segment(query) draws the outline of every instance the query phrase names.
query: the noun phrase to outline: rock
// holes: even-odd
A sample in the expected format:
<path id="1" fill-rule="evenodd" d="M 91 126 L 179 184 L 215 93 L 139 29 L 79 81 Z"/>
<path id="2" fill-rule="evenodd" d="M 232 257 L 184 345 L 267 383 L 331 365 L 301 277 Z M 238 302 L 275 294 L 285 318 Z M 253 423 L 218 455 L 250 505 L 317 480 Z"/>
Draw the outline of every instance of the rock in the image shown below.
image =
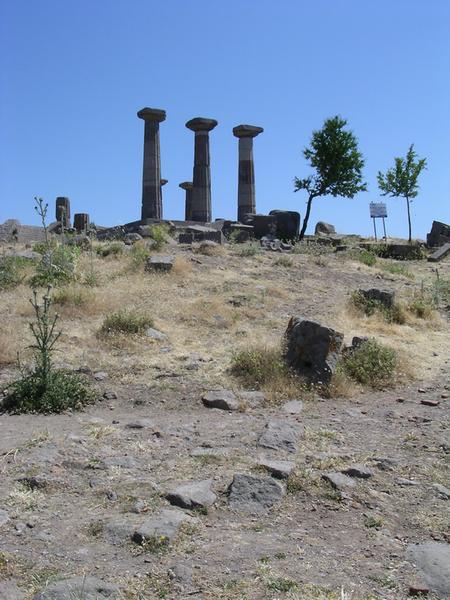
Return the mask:
<path id="1" fill-rule="evenodd" d="M 383 471 L 393 471 L 395 467 L 398 463 L 398 461 L 394 459 L 386 457 L 376 457 L 373 459 L 376 464 L 377 468 L 378 468 Z"/>
<path id="2" fill-rule="evenodd" d="M 18 478 L 18 482 L 32 490 L 42 490 L 47 488 L 61 481 L 44 476 L 40 475 L 34 476 L 27 476 Z"/>
<path id="3" fill-rule="evenodd" d="M 201 508 L 205 508 L 212 505 L 216 501 L 217 497 L 211 490 L 212 479 L 207 480 L 190 482 L 179 486 L 174 490 L 170 492 L 166 495 L 167 500 L 173 505 L 188 509 Z"/>
<path id="4" fill-rule="evenodd" d="M 322 474 L 322 478 L 329 483 L 336 489 L 340 491 L 346 490 L 348 488 L 352 488 L 356 486 L 355 482 L 348 476 L 341 473 L 335 472 L 327 472 Z"/>
<path id="5" fill-rule="evenodd" d="M 9 519 L 9 516 L 7 511 L 2 509 L 0 509 L 0 527 L 1 527 L 7 523 L 8 523 Z"/>
<path id="6" fill-rule="evenodd" d="M 298 237 L 300 224 L 300 215 L 297 211 L 275 210 L 270 210 L 269 216 L 275 216 L 276 232 L 277 237 L 283 240 L 294 240 Z"/>
<path id="7" fill-rule="evenodd" d="M 395 301 L 395 291 L 381 290 L 377 288 L 372 288 L 366 290 L 360 288 L 357 293 L 368 301 L 377 303 L 377 304 L 381 305 L 388 310 L 393 308 Z"/>
<path id="8" fill-rule="evenodd" d="M 395 478 L 394 482 L 398 485 L 406 487 L 411 486 L 416 486 L 420 485 L 420 483 L 416 481 L 407 479 L 405 478 L 404 478 L 399 477 Z"/>
<path id="9" fill-rule="evenodd" d="M 444 598 L 450 598 L 450 545 L 446 543 L 434 542 L 427 542 L 422 544 L 413 544 L 407 547 L 407 557 L 415 565 L 424 581 L 431 591 L 441 595 Z"/>
<path id="10" fill-rule="evenodd" d="M 108 378 L 108 374 L 105 372 L 102 371 L 94 373 L 94 376 L 95 380 L 100 381 L 102 381 Z"/>
<path id="11" fill-rule="evenodd" d="M 113 391 L 107 391 L 103 394 L 103 398 L 107 400 L 114 400 L 118 398 L 117 393 Z"/>
<path id="12" fill-rule="evenodd" d="M 367 467 L 363 465 L 355 464 L 341 471 L 342 473 L 351 477 L 365 479 L 369 478 L 373 476 L 372 470 Z"/>
<path id="13" fill-rule="evenodd" d="M 330 328 L 323 326 L 318 323 L 298 317 L 291 317 L 285 334 L 287 345 L 286 357 L 288 364 L 312 382 L 325 384 L 329 383 L 334 372 L 340 355 L 340 351 L 343 343 L 344 335 Z"/>
<path id="14" fill-rule="evenodd" d="M 238 394 L 239 397 L 246 407 L 251 408 L 258 408 L 262 407 L 265 403 L 266 398 L 264 393 L 259 391 L 239 391 Z"/>
<path id="15" fill-rule="evenodd" d="M 439 400 L 425 399 L 421 399 L 420 403 L 423 405 L 434 407 L 440 406 L 438 405 L 440 404 Z"/>
<path id="16" fill-rule="evenodd" d="M 437 483 L 432 485 L 433 488 L 437 491 L 440 496 L 447 500 L 450 499 L 450 489 L 449 489 L 442 485 Z"/>
<path id="17" fill-rule="evenodd" d="M 427 243 L 428 247 L 439 247 L 444 245 L 450 242 L 450 225 L 437 221 L 433 221 L 431 230 L 429 234 L 427 234 Z"/>
<path id="18" fill-rule="evenodd" d="M 25 600 L 25 593 L 19 588 L 14 580 L 7 580 L 5 581 L 0 581 L 0 596 L 1 600 Z"/>
<path id="19" fill-rule="evenodd" d="M 292 400 L 282 405 L 281 410 L 285 413 L 295 415 L 297 415 L 301 413 L 303 409 L 303 402 L 298 400 Z"/>
<path id="20" fill-rule="evenodd" d="M 268 471 L 274 477 L 281 479 L 287 479 L 290 475 L 295 467 L 295 463 L 291 461 L 272 460 L 262 459 L 258 462 L 258 466 L 262 467 Z"/>
<path id="21" fill-rule="evenodd" d="M 180 510 L 172 509 L 164 509 L 157 516 L 153 516 L 147 520 L 135 530 L 132 536 L 133 541 L 139 544 L 152 540 L 156 540 L 162 544 L 169 544 L 176 536 L 181 525 L 185 522 L 195 522 L 195 519 L 193 519 Z"/>
<path id="22" fill-rule="evenodd" d="M 135 458 L 128 456 L 115 456 L 113 457 L 109 457 L 104 459 L 103 463 L 108 467 L 118 467 L 130 469 L 138 467 L 139 465 Z"/>
<path id="23" fill-rule="evenodd" d="M 168 272 L 172 270 L 174 264 L 175 258 L 171 256 L 153 255 L 148 258 L 145 267 L 145 271 L 151 271 Z"/>
<path id="24" fill-rule="evenodd" d="M 302 430 L 298 427 L 280 420 L 271 420 L 266 423 L 265 429 L 260 437 L 258 442 L 260 446 L 276 450 L 284 450 L 291 453 L 297 452 L 297 440 Z"/>
<path id="25" fill-rule="evenodd" d="M 143 500 L 138 498 L 139 499 L 136 499 L 131 507 L 130 511 L 136 514 L 140 514 L 147 511 L 147 505 Z"/>
<path id="26" fill-rule="evenodd" d="M 123 240 L 126 245 L 132 245 L 137 242 L 143 240 L 143 238 L 140 234 L 136 233 L 128 233 L 124 235 L 124 240 Z"/>
<path id="27" fill-rule="evenodd" d="M 428 262 L 439 262 L 449 254 L 450 254 L 450 242 L 448 242 L 439 248 L 427 258 Z"/>
<path id="28" fill-rule="evenodd" d="M 266 511 L 276 503 L 281 500 L 285 492 L 283 486 L 272 478 L 268 476 L 258 476 L 246 474 L 235 474 L 232 482 L 229 488 L 229 501 L 231 508 L 248 512 L 257 512 Z"/>
<path id="29" fill-rule="evenodd" d="M 133 517 L 121 518 L 117 518 L 110 520 L 105 523 L 98 523 L 94 522 L 91 526 L 93 531 L 97 529 L 102 532 L 106 539 L 112 544 L 120 544 L 131 540 L 137 524 L 134 515 Z"/>
<path id="30" fill-rule="evenodd" d="M 127 423 L 125 427 L 129 429 L 143 429 L 152 427 L 153 423 L 150 419 L 143 418 Z"/>
<path id="31" fill-rule="evenodd" d="M 167 335 L 157 330 L 152 328 L 148 328 L 146 331 L 146 336 L 152 339 L 160 341 L 167 340 Z"/>
<path id="32" fill-rule="evenodd" d="M 205 406 L 209 408 L 216 408 L 224 410 L 235 411 L 239 409 L 239 402 L 233 392 L 229 390 L 219 390 L 215 391 L 211 391 L 206 394 L 202 397 L 202 401 Z"/>
<path id="33" fill-rule="evenodd" d="M 119 597 L 120 589 L 118 586 L 104 582 L 97 578 L 88 576 L 84 577 L 81 576 L 68 579 L 51 584 L 33 597 L 33 600 L 71 600 L 74 598 L 85 600 L 102 600 L 107 599 L 111 600 Z"/>
<path id="34" fill-rule="evenodd" d="M 192 579 L 193 573 L 192 569 L 188 566 L 180 563 L 175 564 L 170 566 L 168 570 L 168 575 L 171 580 L 187 585 L 192 583 Z"/>
<path id="35" fill-rule="evenodd" d="M 331 235 L 336 234 L 336 230 L 334 226 L 331 224 L 320 221 L 316 223 L 315 230 L 315 234 L 316 236 L 325 235 Z"/>

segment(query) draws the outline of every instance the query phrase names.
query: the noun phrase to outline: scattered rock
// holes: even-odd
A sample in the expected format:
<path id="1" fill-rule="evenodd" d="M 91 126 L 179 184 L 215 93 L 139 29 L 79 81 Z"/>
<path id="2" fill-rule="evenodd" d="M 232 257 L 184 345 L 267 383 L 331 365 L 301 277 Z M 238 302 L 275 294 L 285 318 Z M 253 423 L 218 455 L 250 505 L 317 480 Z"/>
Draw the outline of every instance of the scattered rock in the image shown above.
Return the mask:
<path id="1" fill-rule="evenodd" d="M 229 500 L 231 508 L 248 512 L 259 512 L 267 510 L 277 502 L 281 500 L 285 492 L 283 486 L 272 478 L 268 476 L 258 476 L 246 474 L 235 474 L 232 482 L 229 488 Z"/>
<path id="2" fill-rule="evenodd" d="M 323 326 L 316 322 L 307 320 L 300 317 L 291 317 L 285 335 L 287 343 L 286 359 L 289 365 L 312 382 L 325 384 L 329 383 L 334 372 L 340 355 L 340 351 L 343 343 L 344 335 L 330 328 Z"/>
<path id="3" fill-rule="evenodd" d="M 282 405 L 281 410 L 285 413 L 295 415 L 297 415 L 301 413 L 303 409 L 303 402 L 298 400 L 292 400 Z"/>
<path id="4" fill-rule="evenodd" d="M 450 489 L 440 484 L 435 483 L 432 487 L 437 491 L 439 495 L 445 499 L 450 499 Z"/>
<path id="5" fill-rule="evenodd" d="M 355 487 L 356 485 L 353 479 L 341 473 L 335 472 L 328 472 L 322 474 L 322 478 L 329 483 L 336 489 L 340 491 Z"/>
<path id="6" fill-rule="evenodd" d="M 276 450 L 284 450 L 291 453 L 297 452 L 297 441 L 301 431 L 299 427 L 280 420 L 271 420 L 266 423 L 265 429 L 260 437 L 258 442 L 260 446 Z"/>
<path id="7" fill-rule="evenodd" d="M 291 461 L 280 461 L 273 460 L 261 459 L 257 465 L 264 468 L 274 477 L 281 479 L 287 479 L 290 475 L 295 467 L 295 463 Z"/>
<path id="8" fill-rule="evenodd" d="M 397 460 L 391 458 L 385 457 L 376 457 L 373 459 L 379 469 L 383 471 L 393 471 L 396 466 L 397 466 L 398 462 Z"/>
<path id="9" fill-rule="evenodd" d="M 100 381 L 102 381 L 108 378 L 108 374 L 105 372 L 102 371 L 94 373 L 94 376 L 95 380 Z"/>
<path id="10" fill-rule="evenodd" d="M 167 335 L 157 330 L 152 328 L 148 328 L 146 331 L 146 336 L 152 339 L 160 341 L 167 340 Z"/>
<path id="11" fill-rule="evenodd" d="M 107 391 L 103 394 L 103 398 L 107 400 L 114 400 L 118 398 L 117 393 L 113 391 Z"/>
<path id="12" fill-rule="evenodd" d="M 398 485 L 406 487 L 411 486 L 416 486 L 420 485 L 420 483 L 414 480 L 410 480 L 405 478 L 404 478 L 399 477 L 395 478 L 394 482 Z"/>
<path id="13" fill-rule="evenodd" d="M 324 222 L 320 221 L 316 223 L 315 230 L 315 234 L 316 236 L 325 235 L 331 235 L 336 234 L 336 230 L 334 226 L 331 224 Z"/>
<path id="14" fill-rule="evenodd" d="M 202 401 L 205 406 L 209 408 L 215 408 L 223 410 L 235 411 L 239 409 L 239 402 L 235 395 L 232 391 L 228 390 L 220 390 L 216 391 L 211 391 L 202 397 Z"/>
<path id="15" fill-rule="evenodd" d="M 355 464 L 341 471 L 342 473 L 351 477 L 365 479 L 369 478 L 373 476 L 372 470 L 367 467 L 363 465 Z"/>
<path id="16" fill-rule="evenodd" d="M 139 464 L 133 457 L 127 456 L 117 456 L 105 458 L 103 462 L 106 467 L 119 467 L 129 469 L 138 468 Z"/>
<path id="17" fill-rule="evenodd" d="M 192 577 L 193 573 L 191 568 L 189 566 L 177 563 L 169 567 L 168 571 L 168 575 L 170 579 L 179 583 L 185 584 L 192 584 Z"/>
<path id="18" fill-rule="evenodd" d="M 84 600 L 102 600 L 107 599 L 111 600 L 119 597 L 120 589 L 118 586 L 104 582 L 94 577 L 86 576 L 88 577 L 77 577 L 61 581 L 51 584 L 43 590 L 35 595 L 33 600 L 69 600 L 72 598 L 81 598 Z"/>
<path id="19" fill-rule="evenodd" d="M 127 423 L 125 427 L 129 429 L 136 429 L 138 430 L 152 427 L 152 423 L 150 419 L 143 418 Z"/>
<path id="20" fill-rule="evenodd" d="M 153 255 L 148 258 L 145 267 L 145 271 L 151 271 L 168 272 L 172 270 L 174 264 L 175 258 L 171 256 Z"/>
<path id="21" fill-rule="evenodd" d="M 428 595 L 429 591 L 429 589 L 426 585 L 422 584 L 411 584 L 408 591 L 410 596 L 423 596 Z"/>
<path id="22" fill-rule="evenodd" d="M 217 497 L 211 490 L 212 479 L 195 482 L 189 482 L 179 486 L 174 490 L 170 492 L 166 495 L 167 500 L 173 505 L 188 509 L 201 508 L 205 508 L 212 505 L 216 501 Z"/>
<path id="23" fill-rule="evenodd" d="M 394 305 L 395 301 L 395 291 L 382 290 L 377 288 L 372 288 L 367 290 L 361 289 L 358 290 L 359 295 L 363 297 L 367 300 L 381 305 L 387 309 L 392 309 Z"/>
<path id="24" fill-rule="evenodd" d="M 259 391 L 239 391 L 238 395 L 241 401 L 244 403 L 246 407 L 251 408 L 259 408 L 264 405 L 266 398 L 264 393 Z"/>
<path id="25" fill-rule="evenodd" d="M 426 399 L 422 399 L 421 402 L 422 405 L 431 406 L 431 407 L 435 407 L 439 406 L 440 402 L 438 400 Z"/>
<path id="26" fill-rule="evenodd" d="M 133 541 L 140 544 L 150 540 L 156 540 L 162 544 L 169 544 L 176 536 L 181 525 L 185 522 L 195 522 L 195 519 L 193 519 L 180 510 L 172 509 L 164 509 L 156 516 L 151 517 L 135 530 L 132 536 Z"/>
<path id="27" fill-rule="evenodd" d="M 407 550 L 407 555 L 410 561 L 414 563 L 424 581 L 431 591 L 442 595 L 443 599 L 450 597 L 450 545 L 445 543 L 433 542 L 427 542 L 422 544 L 414 544 L 409 546 Z"/>

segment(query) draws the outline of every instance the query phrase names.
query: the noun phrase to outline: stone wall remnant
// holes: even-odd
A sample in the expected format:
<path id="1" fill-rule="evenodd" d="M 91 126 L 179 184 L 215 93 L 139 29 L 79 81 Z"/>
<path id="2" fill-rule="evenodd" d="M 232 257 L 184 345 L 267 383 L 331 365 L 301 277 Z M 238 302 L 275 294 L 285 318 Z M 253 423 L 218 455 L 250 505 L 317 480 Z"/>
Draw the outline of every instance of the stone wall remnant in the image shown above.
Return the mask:
<path id="1" fill-rule="evenodd" d="M 253 152 L 253 138 L 265 130 L 261 127 L 242 124 L 233 128 L 233 135 L 239 139 L 239 156 L 238 179 L 238 208 L 237 217 L 238 221 L 242 221 L 243 216 L 250 213 L 256 213 L 255 182 Z"/>
<path id="2" fill-rule="evenodd" d="M 157 219 L 162 219 L 162 212 L 161 177 L 160 154 L 160 147 L 159 124 L 166 119 L 166 114 L 165 110 L 146 107 L 137 112 L 137 116 L 145 121 L 144 136 L 143 171 L 142 192 L 142 203 L 141 218 L 144 219 L 150 218 Z"/>
<path id="3" fill-rule="evenodd" d="M 198 117 L 190 120 L 186 123 L 186 127 L 195 132 L 194 160 L 193 175 L 192 202 L 191 217 L 193 221 L 210 222 L 212 217 L 211 202 L 211 185 L 210 162 L 209 137 L 209 132 L 219 124 L 216 120 L 202 117 Z"/>

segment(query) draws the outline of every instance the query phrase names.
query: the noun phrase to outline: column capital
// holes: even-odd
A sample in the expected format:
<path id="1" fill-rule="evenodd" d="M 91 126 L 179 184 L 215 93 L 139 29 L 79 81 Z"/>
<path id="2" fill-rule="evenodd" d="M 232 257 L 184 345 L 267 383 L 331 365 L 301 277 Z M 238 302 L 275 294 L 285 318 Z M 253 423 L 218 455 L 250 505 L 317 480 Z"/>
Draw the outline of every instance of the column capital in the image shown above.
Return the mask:
<path id="1" fill-rule="evenodd" d="M 208 132 L 215 128 L 218 124 L 218 120 L 201 117 L 197 117 L 188 121 L 185 125 L 187 128 L 195 132 L 204 131 Z"/>
<path id="2" fill-rule="evenodd" d="M 166 118 L 166 110 L 145 107 L 137 112 L 137 116 L 142 119 L 146 121 L 157 122 L 163 122 Z"/>
<path id="3" fill-rule="evenodd" d="M 265 130 L 262 127 L 244 124 L 242 124 L 233 128 L 233 135 L 239 138 L 243 138 L 247 137 L 254 138 Z"/>
<path id="4" fill-rule="evenodd" d="M 187 181 L 180 183 L 179 186 L 182 189 L 187 190 L 191 190 L 193 187 L 193 182 Z"/>

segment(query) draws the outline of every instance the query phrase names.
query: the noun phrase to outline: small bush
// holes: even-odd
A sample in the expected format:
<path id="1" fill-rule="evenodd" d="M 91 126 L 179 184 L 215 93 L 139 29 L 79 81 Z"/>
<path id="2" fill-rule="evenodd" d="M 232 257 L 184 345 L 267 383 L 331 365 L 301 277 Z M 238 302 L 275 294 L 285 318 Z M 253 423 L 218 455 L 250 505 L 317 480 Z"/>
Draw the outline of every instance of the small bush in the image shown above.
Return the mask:
<path id="1" fill-rule="evenodd" d="M 408 308 L 410 312 L 418 318 L 428 320 L 432 319 L 435 314 L 435 310 L 436 308 L 431 298 L 423 294 L 416 297 L 409 303 Z"/>
<path id="2" fill-rule="evenodd" d="M 136 270 L 143 266 L 150 255 L 150 251 L 148 247 L 145 242 L 139 241 L 132 246 L 131 253 L 131 261 L 133 269 Z"/>
<path id="3" fill-rule="evenodd" d="M 396 371 L 397 363 L 397 357 L 394 350 L 381 344 L 374 339 L 369 339 L 342 359 L 340 366 L 347 375 L 359 383 L 373 387 L 380 387 L 392 382 Z"/>
<path id="4" fill-rule="evenodd" d="M 109 256 L 116 257 L 121 256 L 124 251 L 124 244 L 121 242 L 114 242 L 109 244 L 101 245 L 96 247 L 96 251 L 99 256 L 104 258 Z"/>
<path id="5" fill-rule="evenodd" d="M 47 376 L 45 381 L 35 372 L 23 377 L 11 384 L 8 389 L 8 394 L 5 399 L 3 405 L 6 410 L 15 413 L 31 412 L 56 413 L 69 409 L 77 410 L 96 399 L 86 380 L 82 379 L 79 375 L 61 370 L 53 370 Z"/>
<path id="6" fill-rule="evenodd" d="M 244 350 L 236 354 L 232 359 L 231 372 L 241 380 L 245 385 L 259 387 L 272 380 L 281 376 L 285 376 L 289 374 L 289 369 L 284 360 L 280 349 L 255 348 L 248 350 Z"/>
<path id="7" fill-rule="evenodd" d="M 358 291 L 354 291 L 351 296 L 351 304 L 359 311 L 367 316 L 371 316 L 377 313 L 382 315 L 385 320 L 390 323 L 404 324 L 406 319 L 403 307 L 399 303 L 394 303 L 392 307 L 388 307 L 378 300 L 367 298 Z"/>
<path id="8" fill-rule="evenodd" d="M 69 287 L 56 290 L 53 296 L 53 303 L 57 305 L 64 306 L 68 306 L 83 307 L 90 301 L 91 297 L 85 290 Z"/>
<path id="9" fill-rule="evenodd" d="M 395 275 L 400 275 L 406 277 L 410 279 L 414 279 L 414 275 L 409 271 L 407 267 L 402 264 L 392 263 L 386 263 L 381 265 L 382 270 Z"/>
<path id="10" fill-rule="evenodd" d="M 237 245 L 234 249 L 234 254 L 240 257 L 251 257 L 261 253 L 261 245 L 257 242 L 249 242 L 243 244 Z"/>
<path id="11" fill-rule="evenodd" d="M 366 250 L 362 250 L 364 251 L 357 253 L 356 258 L 358 261 L 368 266 L 373 266 L 375 265 L 377 261 L 376 257 L 373 253 Z"/>
<path id="12" fill-rule="evenodd" d="M 288 268 L 295 266 L 291 257 L 282 255 L 282 256 L 278 257 L 274 262 L 274 266 L 278 266 Z"/>
<path id="13" fill-rule="evenodd" d="M 23 270 L 26 265 L 26 260 L 22 258 L 13 256 L 8 256 L 6 257 L 0 258 L 0 290 L 4 290 L 16 287 L 18 285 L 22 282 L 25 276 Z"/>
<path id="14" fill-rule="evenodd" d="M 121 311 L 121 312 L 112 313 L 105 318 L 99 332 L 100 336 L 106 336 L 118 334 L 140 334 L 150 327 L 153 327 L 153 319 L 147 316 L 137 314 L 137 313 Z"/>
<path id="15" fill-rule="evenodd" d="M 330 245 L 328 245 L 321 243 L 305 241 L 301 241 L 296 243 L 293 248 L 293 254 L 302 254 L 316 256 L 320 256 L 333 253 L 335 249 Z"/>
<path id="16" fill-rule="evenodd" d="M 169 228 L 163 224 L 157 225 L 152 225 L 150 229 L 150 236 L 153 241 L 152 248 L 157 251 L 161 250 L 167 242 L 169 235 Z"/>
<path id="17" fill-rule="evenodd" d="M 69 282 L 75 280 L 77 262 L 81 252 L 79 248 L 75 246 L 59 245 L 52 250 L 45 252 L 36 270 L 36 274 L 31 278 L 30 283 L 31 287 L 35 288 L 40 287 L 46 287 L 49 285 L 61 285 Z"/>

